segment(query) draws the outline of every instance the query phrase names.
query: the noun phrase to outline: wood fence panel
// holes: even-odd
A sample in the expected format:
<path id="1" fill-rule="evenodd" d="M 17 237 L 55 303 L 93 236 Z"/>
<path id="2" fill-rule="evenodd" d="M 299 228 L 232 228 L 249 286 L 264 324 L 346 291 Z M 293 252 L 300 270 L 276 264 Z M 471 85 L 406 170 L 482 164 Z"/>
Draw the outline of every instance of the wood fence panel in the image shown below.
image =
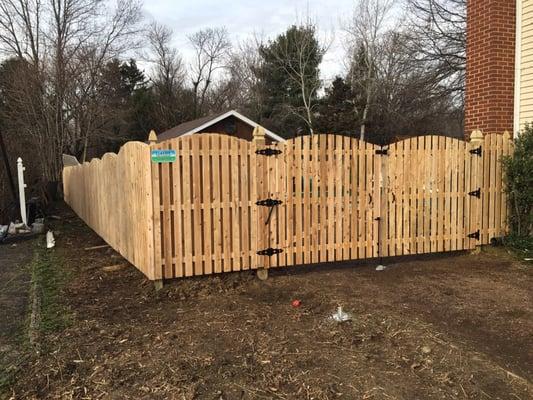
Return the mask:
<path id="1" fill-rule="evenodd" d="M 153 145 L 153 149 L 175 149 L 177 154 L 176 162 L 167 164 L 153 164 L 153 170 L 159 184 L 158 191 L 162 196 L 159 206 L 163 219 L 161 223 L 162 231 L 162 259 L 159 265 L 165 278 L 185 276 L 194 276 L 256 268 L 258 260 L 256 253 L 261 237 L 265 230 L 264 221 L 260 222 L 261 215 L 255 204 L 255 196 L 268 189 L 261 174 L 265 174 L 260 156 L 255 155 L 255 144 L 240 139 L 218 134 L 185 136 Z M 166 267 L 173 264 L 174 268 Z"/>
<path id="2" fill-rule="evenodd" d="M 138 268 L 150 279 L 157 279 L 154 269 L 154 244 L 151 164 L 149 146 L 138 142 L 129 142 L 121 148 L 118 154 L 107 153 L 100 159 L 96 159 L 78 166 L 65 167 L 63 171 L 64 197 L 67 204 L 100 236 L 126 259 Z"/>

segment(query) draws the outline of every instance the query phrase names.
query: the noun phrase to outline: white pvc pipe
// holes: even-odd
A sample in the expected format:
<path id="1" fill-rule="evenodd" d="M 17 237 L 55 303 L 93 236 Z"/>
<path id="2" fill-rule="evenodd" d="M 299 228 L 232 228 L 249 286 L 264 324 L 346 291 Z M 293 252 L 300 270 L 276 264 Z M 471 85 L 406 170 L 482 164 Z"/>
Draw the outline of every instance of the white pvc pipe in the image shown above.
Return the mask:
<path id="1" fill-rule="evenodd" d="M 19 196 L 20 210 L 22 221 L 26 227 L 27 225 L 26 202 L 25 195 L 25 191 L 26 185 L 24 182 L 24 171 L 25 169 L 23 165 L 22 159 L 19 157 L 17 160 L 18 183 L 19 189 Z"/>

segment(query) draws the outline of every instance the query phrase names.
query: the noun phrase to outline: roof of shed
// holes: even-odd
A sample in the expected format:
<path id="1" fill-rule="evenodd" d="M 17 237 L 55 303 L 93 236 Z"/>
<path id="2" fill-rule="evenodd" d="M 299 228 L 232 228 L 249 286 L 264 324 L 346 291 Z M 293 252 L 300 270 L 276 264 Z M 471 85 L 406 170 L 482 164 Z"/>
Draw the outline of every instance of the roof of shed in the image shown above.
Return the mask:
<path id="1" fill-rule="evenodd" d="M 181 136 L 197 133 L 206 128 L 228 117 L 233 116 L 239 119 L 254 128 L 260 125 L 259 124 L 241 114 L 234 110 L 220 113 L 200 118 L 180 124 L 158 135 L 158 141 L 162 141 Z M 279 142 L 283 142 L 286 140 L 278 135 L 266 129 L 265 130 L 265 135 L 274 140 Z"/>

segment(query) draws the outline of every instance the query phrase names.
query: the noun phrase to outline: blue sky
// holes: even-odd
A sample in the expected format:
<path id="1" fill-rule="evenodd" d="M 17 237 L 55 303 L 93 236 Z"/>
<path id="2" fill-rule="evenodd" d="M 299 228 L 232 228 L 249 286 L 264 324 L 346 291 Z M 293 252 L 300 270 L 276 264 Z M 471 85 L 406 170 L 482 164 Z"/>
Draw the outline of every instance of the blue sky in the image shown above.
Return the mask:
<path id="1" fill-rule="evenodd" d="M 186 61 L 191 54 L 187 39 L 187 35 L 207 27 L 225 26 L 229 32 L 233 43 L 256 34 L 266 38 L 272 38 L 283 31 L 291 24 L 299 20 L 306 19 L 307 15 L 316 22 L 320 30 L 320 36 L 328 41 L 333 40 L 322 66 L 322 74 L 324 79 L 329 79 L 343 70 L 342 58 L 343 54 L 341 23 L 351 16 L 354 0 L 261 0 L 257 1 L 240 0 L 150 0 L 143 3 L 147 19 L 162 23 L 172 28 L 174 32 L 174 43 Z"/>

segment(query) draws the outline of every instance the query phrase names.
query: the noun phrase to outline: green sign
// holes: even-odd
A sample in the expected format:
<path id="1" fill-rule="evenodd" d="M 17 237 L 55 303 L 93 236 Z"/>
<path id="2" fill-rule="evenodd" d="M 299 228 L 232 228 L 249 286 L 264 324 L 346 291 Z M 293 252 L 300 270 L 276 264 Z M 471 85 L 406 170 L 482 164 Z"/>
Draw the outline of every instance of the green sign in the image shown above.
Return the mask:
<path id="1" fill-rule="evenodd" d="M 151 161 L 154 163 L 168 163 L 175 162 L 176 160 L 176 151 L 174 150 L 151 150 Z"/>

